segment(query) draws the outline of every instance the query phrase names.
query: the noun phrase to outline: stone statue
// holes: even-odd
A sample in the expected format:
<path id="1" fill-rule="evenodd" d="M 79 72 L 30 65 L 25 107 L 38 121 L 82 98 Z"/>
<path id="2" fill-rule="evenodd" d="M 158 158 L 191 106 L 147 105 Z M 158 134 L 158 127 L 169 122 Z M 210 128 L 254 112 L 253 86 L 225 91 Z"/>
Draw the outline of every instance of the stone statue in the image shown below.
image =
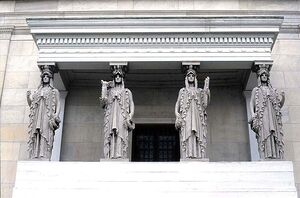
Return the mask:
<path id="1" fill-rule="evenodd" d="M 205 84 L 203 89 L 198 88 L 197 77 L 196 71 L 190 66 L 186 73 L 185 82 L 185 88 L 182 88 L 179 93 L 175 108 L 175 112 L 176 118 L 175 126 L 180 132 L 181 154 L 181 159 L 202 159 L 206 158 L 207 134 L 207 116 L 206 109 L 208 105 L 210 99 L 209 80 L 209 76 L 205 80 Z"/>
<path id="2" fill-rule="evenodd" d="M 29 119 L 30 117 L 29 128 L 29 139 L 28 143 L 29 149 L 29 159 L 50 160 L 52 152 L 54 137 L 55 130 L 59 128 L 60 118 L 59 120 L 60 106 L 60 100 L 59 91 L 53 87 L 52 83 L 54 71 L 54 66 L 44 65 L 40 66 L 41 74 L 41 83 L 39 87 L 32 94 L 31 91 L 27 91 L 27 101 L 30 108 L 30 112 Z"/>
<path id="3" fill-rule="evenodd" d="M 102 80 L 102 89 L 101 100 L 103 104 L 103 108 L 105 109 L 104 122 L 104 155 L 105 159 L 127 159 L 128 141 L 128 132 L 131 132 L 135 127 L 132 118 L 134 114 L 134 105 L 131 91 L 124 87 L 124 81 L 125 71 L 126 67 L 121 65 L 112 66 L 113 77 L 113 81 L 107 82 Z"/>
<path id="4" fill-rule="evenodd" d="M 257 73 L 258 81 L 258 86 L 252 90 L 250 105 L 251 118 L 249 122 L 253 131 L 256 133 L 258 144 L 259 153 L 261 159 L 283 159 L 284 155 L 284 147 L 281 114 L 280 110 L 283 105 L 285 100 L 285 96 L 284 92 L 278 93 L 276 89 L 271 86 L 269 79 L 269 75 L 270 65 L 262 65 L 254 67 L 254 71 Z"/>

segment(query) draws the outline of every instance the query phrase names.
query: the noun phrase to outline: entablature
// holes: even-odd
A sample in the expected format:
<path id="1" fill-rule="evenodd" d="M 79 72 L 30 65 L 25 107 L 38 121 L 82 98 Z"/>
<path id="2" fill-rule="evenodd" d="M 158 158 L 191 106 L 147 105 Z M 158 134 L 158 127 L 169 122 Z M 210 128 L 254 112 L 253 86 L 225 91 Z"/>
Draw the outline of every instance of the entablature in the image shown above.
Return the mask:
<path id="1" fill-rule="evenodd" d="M 26 19 L 39 50 L 39 61 L 72 62 L 98 62 L 121 61 L 221 61 L 246 61 L 271 60 L 271 51 L 278 34 L 283 18 L 271 16 L 226 16 L 222 17 L 114 17 L 92 18 L 34 18 Z"/>

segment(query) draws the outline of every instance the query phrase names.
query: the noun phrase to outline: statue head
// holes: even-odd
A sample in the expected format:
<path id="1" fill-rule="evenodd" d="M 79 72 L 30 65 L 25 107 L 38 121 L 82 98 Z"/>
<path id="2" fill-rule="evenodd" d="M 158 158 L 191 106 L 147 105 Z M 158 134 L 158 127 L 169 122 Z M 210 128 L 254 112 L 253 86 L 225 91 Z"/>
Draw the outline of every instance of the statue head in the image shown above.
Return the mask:
<path id="1" fill-rule="evenodd" d="M 259 80 L 263 83 L 267 83 L 268 85 L 269 77 L 269 73 L 267 72 L 262 72 L 259 76 Z"/>
<path id="2" fill-rule="evenodd" d="M 257 80 L 258 86 L 261 86 L 262 84 L 266 85 L 271 86 L 270 83 L 270 79 L 269 79 L 271 67 L 272 67 L 272 61 L 266 61 L 264 62 L 257 62 L 252 66 L 251 70 L 257 74 Z"/>
<path id="3" fill-rule="evenodd" d="M 118 74 L 114 76 L 114 80 L 115 84 L 121 84 L 123 81 L 123 77 L 119 74 Z"/>
<path id="4" fill-rule="evenodd" d="M 42 77 L 42 83 L 45 84 L 49 84 L 50 82 L 50 75 L 46 73 L 46 75 L 45 73 Z"/>
<path id="5" fill-rule="evenodd" d="M 126 67 L 122 65 L 112 65 L 111 67 L 113 79 L 115 85 L 119 84 L 123 84 L 124 86 L 124 80 L 123 80 L 125 76 L 126 71 Z"/>
<path id="6" fill-rule="evenodd" d="M 195 85 L 193 86 L 197 88 L 198 84 L 197 83 L 197 74 L 195 70 L 191 67 L 187 70 L 186 74 L 185 81 L 186 88 L 190 87 L 190 83 L 191 84 Z"/>
<path id="7" fill-rule="evenodd" d="M 52 66 L 46 65 L 42 65 L 41 67 L 40 65 L 41 75 L 41 81 L 42 85 L 46 85 L 51 84 L 52 79 L 53 81 L 54 67 Z"/>
<path id="8" fill-rule="evenodd" d="M 270 65 L 266 64 L 261 64 L 261 66 L 260 64 L 258 68 L 257 66 L 256 74 L 257 72 L 258 83 L 259 87 L 262 83 L 263 84 L 269 85 L 269 81 L 270 69 Z"/>

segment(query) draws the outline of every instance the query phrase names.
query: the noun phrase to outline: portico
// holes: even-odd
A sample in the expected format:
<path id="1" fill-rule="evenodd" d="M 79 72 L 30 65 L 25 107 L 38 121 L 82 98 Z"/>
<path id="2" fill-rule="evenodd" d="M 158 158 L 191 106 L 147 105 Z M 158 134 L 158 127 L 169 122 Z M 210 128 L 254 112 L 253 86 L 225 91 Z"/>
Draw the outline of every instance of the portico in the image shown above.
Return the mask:
<path id="1" fill-rule="evenodd" d="M 256 141 L 253 132 L 248 130 L 246 112 L 247 104 L 243 98 L 243 92 L 247 102 L 249 98 L 247 93 L 256 83 L 255 76 L 250 74 L 250 69 L 255 61 L 271 62 L 271 52 L 283 19 L 279 17 L 167 17 L 157 16 L 140 18 L 132 17 L 82 18 L 66 18 L 44 19 L 33 18 L 27 20 L 36 43 L 39 49 L 39 64 L 54 64 L 59 68 L 59 72 L 54 81 L 57 88 L 64 92 L 69 94 L 66 105 L 65 123 L 56 136 L 53 157 L 63 160 L 93 161 L 102 155 L 101 123 L 103 122 L 103 112 L 97 99 L 100 95 L 100 79 L 109 80 L 111 75 L 109 68 L 110 64 L 125 62 L 129 65 L 129 72 L 126 78 L 126 86 L 133 90 L 134 101 L 137 105 L 134 119 L 137 124 L 171 124 L 175 123 L 174 106 L 178 91 L 183 84 L 184 79 L 181 69 L 182 62 L 200 62 L 198 77 L 201 83 L 207 75 L 211 77 L 212 102 L 208 113 L 210 141 L 210 158 L 214 161 L 240 161 L 257 160 Z M 92 152 L 100 152 L 92 158 L 81 157 Z M 83 149 L 89 147 L 86 151 L 76 156 L 75 151 Z M 87 141 L 79 140 L 83 133 Z M 84 113 L 94 115 L 92 119 Z"/>

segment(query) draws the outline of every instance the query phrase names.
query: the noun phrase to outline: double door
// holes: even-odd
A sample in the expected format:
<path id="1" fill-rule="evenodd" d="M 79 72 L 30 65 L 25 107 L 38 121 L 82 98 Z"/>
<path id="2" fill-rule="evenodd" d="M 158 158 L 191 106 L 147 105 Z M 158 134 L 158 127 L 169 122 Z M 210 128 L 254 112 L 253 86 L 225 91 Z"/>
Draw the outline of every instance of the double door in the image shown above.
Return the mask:
<path id="1" fill-rule="evenodd" d="M 179 140 L 179 132 L 175 130 L 175 126 L 172 124 L 137 124 L 135 129 L 133 133 L 132 146 L 132 161 L 158 162 L 171 161 L 179 161 L 180 157 Z"/>

